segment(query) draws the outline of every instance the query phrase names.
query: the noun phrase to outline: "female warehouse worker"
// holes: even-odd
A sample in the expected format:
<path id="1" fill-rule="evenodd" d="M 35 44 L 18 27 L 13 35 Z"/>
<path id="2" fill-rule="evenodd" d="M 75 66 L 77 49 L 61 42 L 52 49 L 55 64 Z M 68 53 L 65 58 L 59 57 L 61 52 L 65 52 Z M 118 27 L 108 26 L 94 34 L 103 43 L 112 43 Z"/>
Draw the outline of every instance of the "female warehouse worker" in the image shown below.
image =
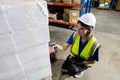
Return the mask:
<path id="1" fill-rule="evenodd" d="M 81 77 L 84 71 L 88 68 L 92 66 L 92 64 L 94 64 L 97 60 L 98 62 L 98 55 L 100 46 L 98 42 L 94 36 L 93 35 L 93 29 L 95 28 L 96 20 L 95 16 L 91 13 L 85 13 L 87 14 L 83 14 L 80 18 L 78 18 L 77 28 L 76 32 L 73 32 L 67 41 L 63 46 L 56 44 L 56 47 L 61 50 L 65 50 L 71 45 L 70 53 L 69 55 L 63 64 L 62 67 L 61 71 L 65 73 L 67 73 L 72 75 L 77 78 L 77 77 Z"/>

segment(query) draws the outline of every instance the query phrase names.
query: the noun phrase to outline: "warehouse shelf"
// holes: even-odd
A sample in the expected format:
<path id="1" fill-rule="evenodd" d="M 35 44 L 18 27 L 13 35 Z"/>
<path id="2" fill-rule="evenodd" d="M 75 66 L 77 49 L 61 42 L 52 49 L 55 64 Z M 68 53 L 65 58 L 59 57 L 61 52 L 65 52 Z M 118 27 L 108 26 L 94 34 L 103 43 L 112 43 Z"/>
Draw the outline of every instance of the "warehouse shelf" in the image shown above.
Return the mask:
<path id="1" fill-rule="evenodd" d="M 100 7 L 98 7 L 98 9 L 105 10 L 110 10 L 110 8 Z"/>
<path id="2" fill-rule="evenodd" d="M 88 1 L 82 0 L 81 1 L 80 3 L 82 4 L 71 4 L 67 3 L 55 2 L 47 2 L 48 7 L 52 6 L 61 7 L 68 8 L 72 8 L 80 10 L 79 16 L 80 15 L 81 17 L 82 14 L 90 12 L 90 11 L 92 0 L 86 0 Z M 50 19 L 49 22 L 60 24 L 65 25 L 69 25 L 75 27 L 73 26 L 77 25 L 69 22 L 66 22 L 62 20 Z"/>
<path id="3" fill-rule="evenodd" d="M 65 25 L 76 26 L 76 24 L 71 23 L 61 20 L 59 20 L 49 19 L 49 23 L 50 22 L 61 24 Z"/>
<path id="4" fill-rule="evenodd" d="M 47 2 L 48 5 L 60 6 L 67 7 L 75 7 L 80 9 L 80 11 L 82 7 L 81 4 L 71 4 L 58 2 Z"/>

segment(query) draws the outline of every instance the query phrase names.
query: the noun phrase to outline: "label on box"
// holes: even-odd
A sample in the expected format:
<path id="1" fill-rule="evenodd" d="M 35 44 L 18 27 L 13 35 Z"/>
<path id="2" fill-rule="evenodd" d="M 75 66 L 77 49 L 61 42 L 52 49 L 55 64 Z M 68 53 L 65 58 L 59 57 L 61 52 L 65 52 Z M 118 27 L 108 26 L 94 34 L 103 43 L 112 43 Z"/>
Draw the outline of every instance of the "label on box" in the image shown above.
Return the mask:
<path id="1" fill-rule="evenodd" d="M 77 16 L 77 13 L 73 12 L 72 15 L 73 16 Z"/>
<path id="2" fill-rule="evenodd" d="M 100 4 L 100 7 L 104 7 L 104 4 Z"/>
<path id="3" fill-rule="evenodd" d="M 105 2 L 105 5 L 108 5 L 110 3 Z"/>
<path id="4" fill-rule="evenodd" d="M 75 23 L 78 21 L 76 19 L 72 19 L 72 22 Z"/>

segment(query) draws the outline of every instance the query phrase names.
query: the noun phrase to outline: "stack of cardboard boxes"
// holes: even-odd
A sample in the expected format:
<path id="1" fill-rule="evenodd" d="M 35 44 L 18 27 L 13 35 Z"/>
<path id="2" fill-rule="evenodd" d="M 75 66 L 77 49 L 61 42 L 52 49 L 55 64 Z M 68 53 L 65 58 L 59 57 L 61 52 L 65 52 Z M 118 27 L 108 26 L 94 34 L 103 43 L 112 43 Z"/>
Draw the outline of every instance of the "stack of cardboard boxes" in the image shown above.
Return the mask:
<path id="1" fill-rule="evenodd" d="M 73 24 L 77 24 L 77 20 L 78 22 L 77 18 L 79 18 L 80 14 L 80 10 L 70 9 L 65 8 L 64 11 L 63 17 L 64 19 L 63 20 Z"/>
<path id="2" fill-rule="evenodd" d="M 72 4 L 72 0 L 63 0 L 63 4 L 64 3 Z"/>
<path id="3" fill-rule="evenodd" d="M 78 10 L 69 10 L 69 23 L 77 24 L 77 20 L 78 22 L 77 17 L 78 19 L 80 15 L 80 11 Z"/>
<path id="4" fill-rule="evenodd" d="M 81 0 L 72 0 L 73 4 L 81 4 Z"/>
<path id="5" fill-rule="evenodd" d="M 99 4 L 99 8 L 109 9 L 110 7 L 111 0 L 100 0 Z"/>
<path id="6" fill-rule="evenodd" d="M 49 39 L 48 20 L 48 16 L 47 3 L 43 0 L 42 1 L 40 0 L 39 3 L 39 5 L 34 2 L 28 2 L 16 4 L 4 4 L 0 5 L 0 80 L 40 80 L 45 77 L 50 76 L 52 75 L 51 71 L 51 67 L 49 58 L 49 54 L 48 45 Z"/>
<path id="7" fill-rule="evenodd" d="M 63 0 L 63 3 L 75 4 L 80 4 L 81 2 L 81 0 Z"/>
<path id="8" fill-rule="evenodd" d="M 116 4 L 115 10 L 120 10 L 120 0 L 118 0 Z"/>
<path id="9" fill-rule="evenodd" d="M 64 12 L 62 16 L 64 21 L 74 24 L 77 24 L 77 19 L 80 15 L 80 10 L 69 8 L 65 8 L 64 6 Z M 71 4 L 75 4 L 80 5 L 81 4 L 81 0 L 63 0 L 63 3 Z M 49 14 L 50 18 L 55 19 L 56 21 L 57 17 L 57 14 Z M 62 0 L 60 0 L 60 1 L 61 1 Z"/>

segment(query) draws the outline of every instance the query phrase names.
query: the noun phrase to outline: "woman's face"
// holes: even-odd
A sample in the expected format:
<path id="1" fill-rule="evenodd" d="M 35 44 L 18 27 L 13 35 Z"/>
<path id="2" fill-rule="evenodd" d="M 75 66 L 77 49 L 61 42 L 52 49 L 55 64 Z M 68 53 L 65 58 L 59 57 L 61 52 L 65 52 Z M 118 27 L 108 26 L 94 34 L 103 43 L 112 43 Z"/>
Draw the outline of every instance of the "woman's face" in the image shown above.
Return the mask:
<path id="1" fill-rule="evenodd" d="M 79 22 L 77 25 L 77 31 L 78 35 L 85 36 L 86 36 L 87 32 L 89 32 L 89 30 L 81 25 Z"/>

